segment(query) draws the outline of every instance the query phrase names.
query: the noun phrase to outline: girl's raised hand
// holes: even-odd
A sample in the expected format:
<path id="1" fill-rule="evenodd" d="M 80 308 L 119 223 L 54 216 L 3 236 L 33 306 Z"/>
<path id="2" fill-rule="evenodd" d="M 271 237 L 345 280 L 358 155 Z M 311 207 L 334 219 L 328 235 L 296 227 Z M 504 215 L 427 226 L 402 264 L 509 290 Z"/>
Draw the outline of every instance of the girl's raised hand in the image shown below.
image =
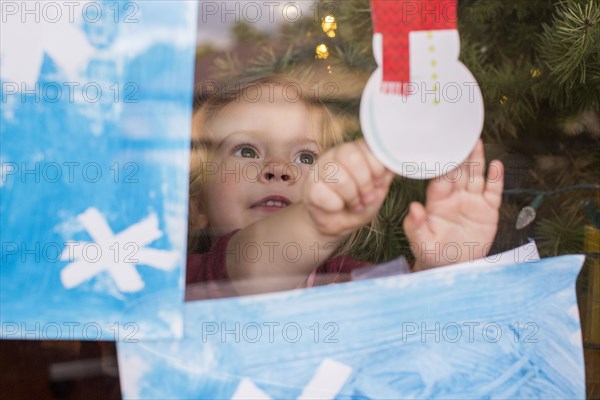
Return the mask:
<path id="1" fill-rule="evenodd" d="M 403 226 L 416 260 L 414 271 L 482 258 L 489 252 L 497 231 L 503 186 L 504 169 L 502 163 L 496 160 L 490 163 L 487 180 L 484 176 L 485 163 L 483 145 L 480 139 L 471 154 L 459 167 L 445 175 L 432 180 L 427 189 L 427 200 L 425 206 L 417 202 L 411 203 L 408 214 L 405 219 Z"/>

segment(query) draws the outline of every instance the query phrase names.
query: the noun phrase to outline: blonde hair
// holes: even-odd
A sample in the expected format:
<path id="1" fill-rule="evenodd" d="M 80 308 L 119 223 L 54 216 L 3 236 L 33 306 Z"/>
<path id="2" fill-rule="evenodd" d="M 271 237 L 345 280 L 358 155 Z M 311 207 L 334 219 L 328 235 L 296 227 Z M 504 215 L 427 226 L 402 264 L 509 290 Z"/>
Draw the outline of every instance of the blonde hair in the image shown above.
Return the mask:
<path id="1" fill-rule="evenodd" d="M 190 163 L 189 208 L 188 231 L 188 253 L 207 252 L 210 248 L 212 239 L 207 228 L 201 227 L 200 222 L 204 207 L 204 193 L 205 173 L 204 166 L 210 159 L 210 144 L 200 138 L 207 138 L 206 125 L 224 108 L 230 103 L 238 101 L 243 97 L 249 97 L 251 91 L 268 86 L 280 86 L 285 89 L 288 97 L 292 98 L 285 101 L 303 102 L 311 111 L 317 112 L 320 120 L 321 133 L 319 143 L 320 150 L 324 151 L 345 141 L 345 133 L 338 118 L 332 114 L 320 98 L 314 95 L 307 85 L 296 79 L 281 75 L 268 75 L 253 78 L 249 78 L 228 82 L 212 93 L 202 94 L 196 99 L 195 110 L 192 120 L 192 147 Z M 358 231 L 348 238 L 336 252 L 336 255 L 345 253 L 354 245 L 358 238 Z M 373 226 L 369 226 L 369 232 L 373 231 Z"/>

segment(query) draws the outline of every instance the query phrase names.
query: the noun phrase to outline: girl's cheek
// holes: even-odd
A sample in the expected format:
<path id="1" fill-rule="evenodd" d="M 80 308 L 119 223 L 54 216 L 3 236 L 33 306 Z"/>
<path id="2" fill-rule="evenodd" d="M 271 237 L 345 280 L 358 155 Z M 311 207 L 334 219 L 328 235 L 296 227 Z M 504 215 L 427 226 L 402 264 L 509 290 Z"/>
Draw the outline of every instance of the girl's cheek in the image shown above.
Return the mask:
<path id="1" fill-rule="evenodd" d="M 258 182 L 260 175 L 262 171 L 262 167 L 258 163 L 254 162 L 246 162 L 241 165 L 241 179 L 245 181 L 243 182 L 254 183 Z"/>
<path id="2" fill-rule="evenodd" d="M 315 181 L 315 184 L 318 180 L 318 166 L 316 162 L 313 164 L 307 165 L 303 165 L 301 169 L 302 174 L 300 178 L 298 183 L 303 183 L 310 180 Z"/>
<path id="3" fill-rule="evenodd" d="M 228 194 L 232 192 L 235 186 L 235 177 L 230 177 L 216 175 L 209 186 L 209 194 L 217 203 L 220 198 L 228 197 Z"/>

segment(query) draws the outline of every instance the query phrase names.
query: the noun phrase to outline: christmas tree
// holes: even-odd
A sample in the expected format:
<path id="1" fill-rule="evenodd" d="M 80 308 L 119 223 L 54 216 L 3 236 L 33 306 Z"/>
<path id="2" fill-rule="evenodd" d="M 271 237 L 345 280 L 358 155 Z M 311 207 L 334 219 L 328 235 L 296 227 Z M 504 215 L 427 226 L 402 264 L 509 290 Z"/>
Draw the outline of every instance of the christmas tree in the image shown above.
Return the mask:
<path id="1" fill-rule="evenodd" d="M 583 233 L 585 224 L 598 224 L 597 210 L 600 188 L 600 3 L 596 0 L 574 0 L 555 2 L 532 0 L 509 2 L 498 0 L 463 0 L 458 3 L 458 26 L 461 39 L 461 60 L 476 77 L 485 100 L 485 126 L 482 134 L 488 158 L 499 158 L 506 164 L 506 186 L 499 231 L 492 252 L 509 249 L 535 238 L 542 257 L 584 252 Z M 350 139 L 361 137 L 358 113 L 362 89 L 376 66 L 372 52 L 372 26 L 370 0 L 345 0 L 314 3 L 305 17 L 270 34 L 260 31 L 252 23 L 240 21 L 233 26 L 232 35 L 236 43 L 231 51 L 217 54 L 212 48 L 199 48 L 202 65 L 199 72 L 217 79 L 275 73 L 292 75 L 309 82 L 321 98 L 340 118 Z M 402 221 L 411 200 L 425 201 L 426 182 L 397 177 L 380 213 L 379 229 L 375 232 L 364 229 L 352 256 L 373 262 L 381 262 L 401 255 L 410 256 L 408 244 L 402 230 Z"/>

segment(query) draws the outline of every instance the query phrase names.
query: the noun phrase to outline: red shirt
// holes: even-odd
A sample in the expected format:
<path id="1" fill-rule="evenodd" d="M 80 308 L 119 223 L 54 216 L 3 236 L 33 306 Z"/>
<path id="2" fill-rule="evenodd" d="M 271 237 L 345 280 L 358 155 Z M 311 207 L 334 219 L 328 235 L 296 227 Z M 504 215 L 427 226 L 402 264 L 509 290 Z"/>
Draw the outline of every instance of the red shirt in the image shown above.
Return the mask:
<path id="1" fill-rule="evenodd" d="M 237 230 L 218 239 L 207 253 L 195 254 L 190 254 L 187 259 L 186 276 L 186 285 L 205 283 L 205 285 L 193 285 L 194 287 L 185 297 L 202 298 L 214 298 L 229 297 L 238 295 L 231 283 L 226 266 L 226 253 L 228 242 Z M 321 276 L 316 281 L 320 284 L 340 282 L 347 281 L 352 270 L 369 266 L 369 263 L 358 261 L 346 256 L 339 256 L 328 260 L 316 269 L 309 279 L 309 287 L 312 286 L 312 279 L 315 273 Z"/>

